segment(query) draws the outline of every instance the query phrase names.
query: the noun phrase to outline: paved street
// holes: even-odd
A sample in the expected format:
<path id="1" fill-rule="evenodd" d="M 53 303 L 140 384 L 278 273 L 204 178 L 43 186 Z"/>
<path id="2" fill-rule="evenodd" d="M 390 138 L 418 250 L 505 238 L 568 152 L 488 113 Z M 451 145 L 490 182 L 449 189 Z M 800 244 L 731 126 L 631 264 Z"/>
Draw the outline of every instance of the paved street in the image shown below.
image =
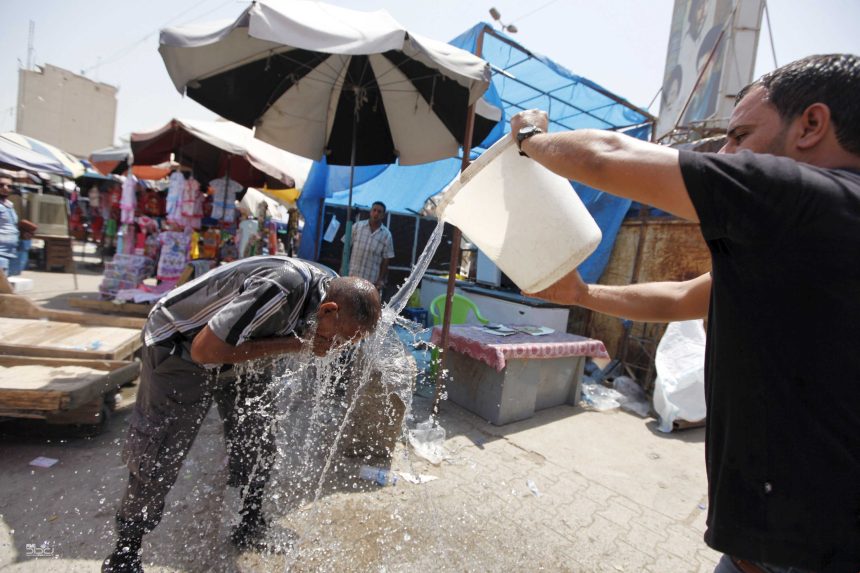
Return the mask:
<path id="1" fill-rule="evenodd" d="M 217 413 L 211 411 L 169 499 L 164 521 L 143 545 L 147 571 L 509 571 L 710 572 L 719 557 L 702 542 L 706 504 L 703 428 L 666 435 L 656 431 L 656 422 L 619 411 L 602 413 L 565 405 L 541 411 L 530 419 L 496 428 L 453 404 L 445 402 L 440 420 L 447 433 L 445 462 L 434 466 L 400 443 L 391 465 L 394 470 L 439 478 L 419 485 L 402 480 L 387 488 L 356 478 L 361 461 L 334 456 L 322 482 L 312 471 L 303 483 L 288 466 L 301 453 L 318 469 L 330 458 L 327 448 L 302 453 L 289 450 L 303 438 L 300 426 L 281 431 L 281 446 L 287 451 L 270 486 L 267 506 L 278 531 L 295 531 L 279 538 L 289 544 L 284 554 L 237 554 L 226 541 L 238 504 L 235 492 L 226 486 L 225 455 Z M 48 435 L 0 426 L 0 571 L 94 571 L 112 546 L 112 514 L 123 490 L 126 472 L 118 456 L 135 387 L 123 388 L 121 406 L 103 434 L 94 438 L 74 438 L 55 430 Z M 35 286 L 28 296 L 58 307 L 73 287 L 71 274 L 27 272 Z M 100 276 L 89 272 L 78 276 L 79 293 L 96 291 Z M 55 558 L 28 557 L 26 545 L 48 542 Z M 48 469 L 27 465 L 36 456 L 56 458 L 60 463 Z M 415 396 L 414 419 L 426 418 L 428 399 Z"/>

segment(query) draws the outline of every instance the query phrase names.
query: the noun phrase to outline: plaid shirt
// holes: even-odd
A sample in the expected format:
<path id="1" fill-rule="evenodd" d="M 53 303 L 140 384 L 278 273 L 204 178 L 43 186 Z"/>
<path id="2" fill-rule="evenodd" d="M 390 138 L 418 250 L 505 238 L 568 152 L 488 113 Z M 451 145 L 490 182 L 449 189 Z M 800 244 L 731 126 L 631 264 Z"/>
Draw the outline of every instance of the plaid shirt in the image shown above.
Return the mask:
<path id="1" fill-rule="evenodd" d="M 393 239 L 391 233 L 385 225 L 381 225 L 376 231 L 371 231 L 368 220 L 364 220 L 355 224 L 352 228 L 352 247 L 350 259 L 349 275 L 364 278 L 375 284 L 379 276 L 379 272 L 383 259 L 389 259 L 394 257 Z"/>

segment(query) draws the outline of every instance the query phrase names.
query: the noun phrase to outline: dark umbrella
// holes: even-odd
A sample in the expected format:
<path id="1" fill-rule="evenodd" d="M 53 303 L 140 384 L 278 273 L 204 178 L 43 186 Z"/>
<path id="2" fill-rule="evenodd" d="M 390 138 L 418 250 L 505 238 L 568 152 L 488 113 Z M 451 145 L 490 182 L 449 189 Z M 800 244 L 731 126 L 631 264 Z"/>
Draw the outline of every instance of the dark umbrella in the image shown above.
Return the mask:
<path id="1" fill-rule="evenodd" d="M 176 88 L 227 119 L 255 129 L 255 136 L 293 153 L 334 165 L 419 164 L 457 155 L 465 137 L 468 106 L 477 103 L 489 84 L 490 72 L 487 62 L 459 48 L 410 34 L 385 11 L 366 13 L 304 0 L 254 1 L 233 24 L 166 29 L 161 32 L 160 51 Z M 474 139 L 481 142 L 501 116 L 494 107 L 482 115 L 480 106 Z M 348 262 L 351 219 L 351 177 L 347 219 L 344 273 Z"/>

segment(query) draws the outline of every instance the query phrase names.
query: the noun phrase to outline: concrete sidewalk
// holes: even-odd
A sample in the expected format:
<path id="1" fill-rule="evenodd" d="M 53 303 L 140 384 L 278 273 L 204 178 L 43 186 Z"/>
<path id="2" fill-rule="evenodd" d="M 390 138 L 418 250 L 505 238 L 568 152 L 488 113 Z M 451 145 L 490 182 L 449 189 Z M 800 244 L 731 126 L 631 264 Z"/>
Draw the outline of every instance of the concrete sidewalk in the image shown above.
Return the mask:
<path id="1" fill-rule="evenodd" d="M 290 451 L 302 438 L 302 427 L 284 429 L 279 443 L 285 451 L 268 490 L 267 510 L 278 528 L 297 533 L 284 554 L 237 553 L 227 540 L 238 506 L 236 491 L 226 486 L 225 453 L 218 414 L 211 410 L 169 498 L 163 523 L 144 541 L 144 560 L 146 571 L 506 571 L 711 572 L 719 556 L 702 542 L 706 505 L 703 428 L 665 435 L 656 431 L 656 423 L 620 411 L 603 413 L 565 405 L 541 411 L 530 419 L 496 428 L 450 402 L 443 402 L 440 419 L 447 433 L 445 461 L 434 466 L 400 443 L 390 466 L 394 471 L 435 476 L 435 481 L 415 485 L 401 478 L 395 486 L 384 487 L 356 478 L 362 461 L 333 456 L 324 478 L 313 472 L 299 476 L 289 469 L 296 457 L 312 458 L 318 470 L 329 461 L 330 450 Z M 96 571 L 113 544 L 113 515 L 128 475 L 119 457 L 135 388 L 123 388 L 121 406 L 101 436 L 77 439 L 62 429 L 43 430 L 0 423 L 0 571 Z M 35 282 L 31 297 L 61 307 L 72 277 L 60 273 L 27 273 Z M 93 292 L 101 277 L 89 273 L 79 276 L 79 291 Z M 430 401 L 417 395 L 413 404 L 414 420 L 425 419 Z M 39 455 L 60 460 L 52 468 L 39 468 L 27 464 Z M 50 548 L 54 558 L 28 556 L 29 546 Z"/>
<path id="2" fill-rule="evenodd" d="M 711 571 L 719 556 L 702 543 L 706 500 L 702 428 L 667 436 L 655 434 L 654 424 L 622 412 L 598 413 L 564 405 L 539 412 L 531 420 L 494 428 L 452 404 L 443 403 L 441 419 L 448 435 L 445 445 L 449 458 L 436 467 L 399 446 L 391 469 L 434 476 L 439 479 L 418 485 L 401 480 L 394 486 L 383 487 L 356 478 L 360 461 L 335 457 L 315 503 L 310 493 L 320 485 L 314 474 L 302 485 L 293 475 L 276 476 L 268 493 L 268 511 L 282 527 L 297 531 L 299 539 L 286 555 L 237 554 L 227 542 L 230 524 L 235 521 L 236 493 L 226 486 L 225 455 L 218 416 L 211 412 L 168 500 L 166 517 L 144 544 L 147 571 L 411 571 L 421 567 L 441 571 Z M 119 458 L 133 388 L 125 390 L 124 407 L 110 423 L 107 433 L 92 439 L 39 439 L 6 434 L 0 441 L 0 484 L 0 569 L 12 571 L 94 571 L 112 546 L 112 514 L 125 485 L 126 471 Z M 27 558 L 26 544 L 47 542 L 58 560 Z M 39 455 L 61 460 L 51 469 L 34 468 L 27 463 Z"/>

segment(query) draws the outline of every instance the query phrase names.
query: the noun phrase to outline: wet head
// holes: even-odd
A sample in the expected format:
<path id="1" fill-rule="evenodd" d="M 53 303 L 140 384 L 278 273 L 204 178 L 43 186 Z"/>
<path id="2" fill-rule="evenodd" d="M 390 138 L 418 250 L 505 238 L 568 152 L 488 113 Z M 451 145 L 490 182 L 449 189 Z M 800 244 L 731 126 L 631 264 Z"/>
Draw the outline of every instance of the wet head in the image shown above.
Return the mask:
<path id="1" fill-rule="evenodd" d="M 381 303 L 377 289 L 367 280 L 355 277 L 338 277 L 330 281 L 326 295 L 317 312 L 317 322 L 312 351 L 318 356 L 326 355 L 331 349 L 348 344 L 355 344 L 375 329 L 381 314 Z"/>

